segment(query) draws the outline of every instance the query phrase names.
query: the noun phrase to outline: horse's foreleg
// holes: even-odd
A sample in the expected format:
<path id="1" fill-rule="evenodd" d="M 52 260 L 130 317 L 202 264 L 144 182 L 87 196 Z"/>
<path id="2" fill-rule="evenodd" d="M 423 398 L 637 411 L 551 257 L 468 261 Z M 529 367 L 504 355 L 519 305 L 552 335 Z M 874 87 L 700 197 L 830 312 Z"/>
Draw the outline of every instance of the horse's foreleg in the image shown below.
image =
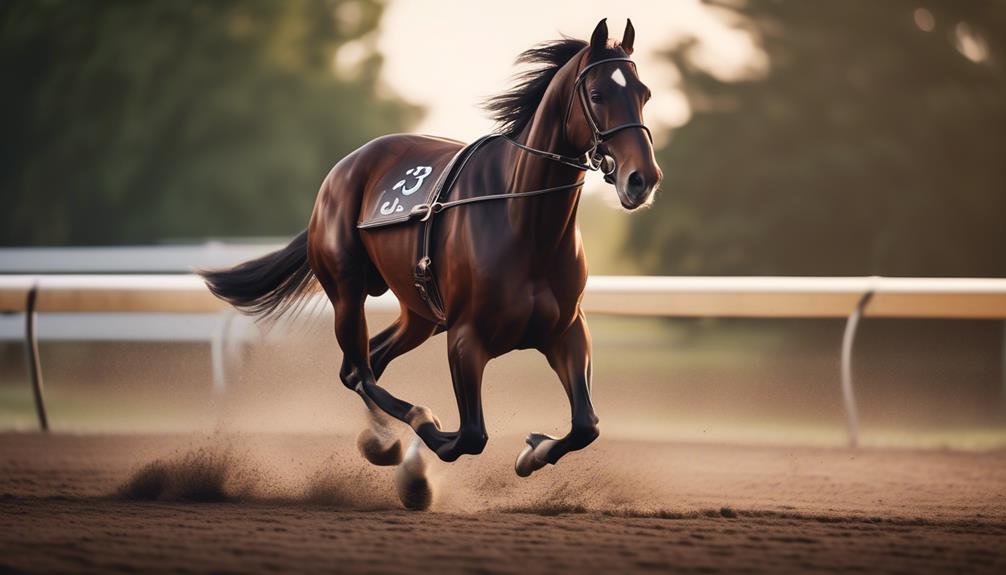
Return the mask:
<path id="1" fill-rule="evenodd" d="M 525 477 L 547 464 L 554 464 L 563 456 L 571 451 L 583 449 L 599 436 L 598 419 L 594 412 L 590 397 L 591 373 L 591 347 L 590 336 L 584 316 L 581 311 L 577 319 L 557 341 L 543 351 L 550 365 L 560 378 L 569 399 L 572 415 L 570 432 L 559 440 L 542 434 L 532 433 L 527 439 L 527 446 L 517 459 L 515 467 L 518 476 Z"/>
<path id="2" fill-rule="evenodd" d="M 436 454 L 444 461 L 453 461 L 464 454 L 477 454 L 482 452 L 488 440 L 484 420 L 481 398 L 482 377 L 489 358 L 480 340 L 466 327 L 456 327 L 448 331 L 448 351 L 450 368 L 459 414 L 460 423 L 459 430 L 451 437 L 429 438 L 418 428 L 417 433 Z"/>

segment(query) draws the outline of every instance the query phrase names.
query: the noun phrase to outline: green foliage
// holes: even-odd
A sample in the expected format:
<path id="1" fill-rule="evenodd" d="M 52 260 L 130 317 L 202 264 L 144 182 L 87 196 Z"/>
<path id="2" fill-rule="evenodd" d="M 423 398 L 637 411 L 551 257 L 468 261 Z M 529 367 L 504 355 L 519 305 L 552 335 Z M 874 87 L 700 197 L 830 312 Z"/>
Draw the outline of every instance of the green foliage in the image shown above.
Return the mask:
<path id="1" fill-rule="evenodd" d="M 161 239 L 246 235 L 290 235 L 305 227 L 320 181 L 337 160 L 372 137 L 409 126 L 420 111 L 379 89 L 377 78 L 382 61 L 370 46 L 383 8 L 376 0 L 208 1 L 27 0 L 0 2 L 0 67 L 4 72 L 4 88 L 0 93 L 0 124 L 5 128 L 0 151 L 0 245 L 112 244 L 149 242 Z M 353 70 L 335 66 L 335 53 L 349 42 L 363 58 Z"/>
<path id="2" fill-rule="evenodd" d="M 759 41 L 770 59 L 767 77 L 724 83 L 691 62 L 691 42 L 674 46 L 667 54 L 679 69 L 695 115 L 657 155 L 665 174 L 664 190 L 652 208 L 632 225 L 627 248 L 652 273 L 697 274 L 945 275 L 1006 276 L 1006 42 L 1006 3 L 951 0 L 755 1 L 733 9 Z M 987 57 L 977 62 L 965 57 L 957 45 L 968 31 L 977 33 Z M 934 25 L 927 33 L 915 21 L 917 8 L 929 9 Z"/>

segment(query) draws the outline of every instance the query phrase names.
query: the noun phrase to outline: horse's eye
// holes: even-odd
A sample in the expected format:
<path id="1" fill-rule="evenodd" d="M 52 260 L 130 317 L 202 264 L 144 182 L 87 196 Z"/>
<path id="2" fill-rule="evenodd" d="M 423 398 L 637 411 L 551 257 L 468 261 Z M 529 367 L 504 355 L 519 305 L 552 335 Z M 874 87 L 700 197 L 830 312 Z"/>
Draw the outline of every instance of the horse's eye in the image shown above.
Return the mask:
<path id="1" fill-rule="evenodd" d="M 601 103 L 603 100 L 603 95 L 598 91 L 594 90 L 590 92 L 590 98 L 591 102 L 597 103 Z"/>

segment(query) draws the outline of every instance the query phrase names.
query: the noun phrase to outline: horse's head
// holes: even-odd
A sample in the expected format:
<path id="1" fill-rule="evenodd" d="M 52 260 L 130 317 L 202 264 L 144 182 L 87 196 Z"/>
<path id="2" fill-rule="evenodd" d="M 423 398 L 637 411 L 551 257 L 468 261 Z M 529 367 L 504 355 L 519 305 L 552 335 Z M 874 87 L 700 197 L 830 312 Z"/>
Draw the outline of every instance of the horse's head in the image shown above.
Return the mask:
<path id="1" fill-rule="evenodd" d="M 605 181 L 614 184 L 621 204 L 625 208 L 633 210 L 649 203 L 662 178 L 662 173 L 655 160 L 650 132 L 643 123 L 642 110 L 650 96 L 650 90 L 639 78 L 635 65 L 629 58 L 632 54 L 635 33 L 631 21 L 627 21 L 622 41 L 610 47 L 608 43 L 608 29 L 605 20 L 601 20 L 595 28 L 578 73 L 566 120 L 567 134 L 575 141 L 589 141 L 588 159 L 604 173 Z"/>

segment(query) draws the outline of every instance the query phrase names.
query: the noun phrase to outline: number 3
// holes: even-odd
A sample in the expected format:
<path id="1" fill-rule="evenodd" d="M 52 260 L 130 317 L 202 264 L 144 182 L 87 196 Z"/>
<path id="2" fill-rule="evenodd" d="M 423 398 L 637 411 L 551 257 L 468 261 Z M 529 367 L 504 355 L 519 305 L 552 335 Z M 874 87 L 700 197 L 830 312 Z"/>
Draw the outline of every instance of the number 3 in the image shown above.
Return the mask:
<path id="1" fill-rule="evenodd" d="M 396 183 L 392 188 L 396 190 L 402 188 L 401 192 L 403 196 L 408 196 L 419 190 L 425 179 L 432 173 L 432 168 L 428 166 L 417 166 L 406 171 L 406 175 L 417 178 L 415 183 L 412 186 L 404 187 L 407 180 L 403 179 Z"/>

